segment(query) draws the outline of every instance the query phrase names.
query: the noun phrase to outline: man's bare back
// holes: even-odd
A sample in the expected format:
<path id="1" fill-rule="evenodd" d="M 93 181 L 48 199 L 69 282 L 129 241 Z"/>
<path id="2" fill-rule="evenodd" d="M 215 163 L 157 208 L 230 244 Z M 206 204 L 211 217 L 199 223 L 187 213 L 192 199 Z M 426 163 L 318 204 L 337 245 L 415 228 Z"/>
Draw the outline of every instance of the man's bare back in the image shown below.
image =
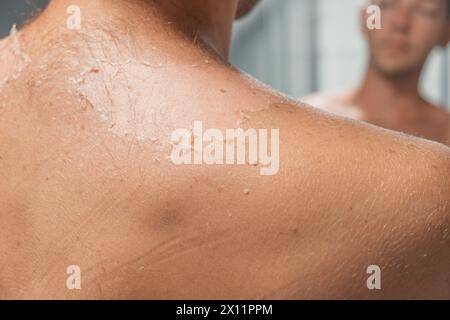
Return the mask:
<path id="1" fill-rule="evenodd" d="M 90 298 L 203 299 L 287 298 L 448 298 L 450 290 L 449 212 L 450 208 L 450 151 L 444 146 L 328 115 L 293 102 L 255 83 L 200 47 L 190 38 L 178 31 L 170 16 L 162 18 L 156 7 L 139 2 L 81 1 L 85 29 L 78 33 L 66 29 L 64 24 L 65 2 L 60 0 L 16 36 L 29 60 L 23 70 L 11 70 L 0 90 L 0 229 L 0 298 Z M 275 176 L 261 176 L 258 165 L 235 166 L 175 165 L 170 160 L 172 132 L 178 128 L 190 128 L 196 119 L 209 128 L 280 128 L 280 170 Z M 384 273 L 382 291 L 368 291 L 366 268 L 378 264 Z M 68 290 L 66 268 L 78 264 L 82 273 L 81 290 Z M 14 40 L 14 36 L 2 44 L 2 67 L 19 63 L 24 56 L 6 54 Z"/>
<path id="2" fill-rule="evenodd" d="M 439 142 L 450 146 L 450 113 L 443 107 L 437 106 L 425 101 L 421 101 L 419 106 L 409 105 L 408 110 L 403 108 L 387 110 L 381 103 L 377 105 L 372 105 L 368 108 L 364 108 L 359 105 L 356 92 L 346 92 L 342 94 L 317 94 L 305 97 L 302 101 L 320 109 L 342 116 L 357 120 L 362 121 L 388 129 L 405 133 Z"/>

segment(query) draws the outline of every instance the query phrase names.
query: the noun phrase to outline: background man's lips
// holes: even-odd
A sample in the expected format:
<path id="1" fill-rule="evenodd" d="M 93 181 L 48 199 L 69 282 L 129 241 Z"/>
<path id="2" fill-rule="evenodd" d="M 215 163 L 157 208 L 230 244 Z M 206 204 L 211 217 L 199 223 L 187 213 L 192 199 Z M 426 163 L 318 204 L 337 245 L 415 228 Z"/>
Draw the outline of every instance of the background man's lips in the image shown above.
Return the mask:
<path id="1" fill-rule="evenodd" d="M 396 37 L 391 37 L 383 41 L 382 46 L 388 49 L 400 50 L 401 51 L 406 51 L 411 47 L 409 41 L 404 38 Z"/>

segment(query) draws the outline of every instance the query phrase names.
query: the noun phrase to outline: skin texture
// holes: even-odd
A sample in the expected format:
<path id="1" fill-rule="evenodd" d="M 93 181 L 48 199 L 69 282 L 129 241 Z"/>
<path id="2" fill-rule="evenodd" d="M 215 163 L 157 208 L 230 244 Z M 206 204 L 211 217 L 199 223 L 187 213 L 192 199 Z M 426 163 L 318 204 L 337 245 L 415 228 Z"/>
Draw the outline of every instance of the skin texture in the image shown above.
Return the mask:
<path id="1" fill-rule="evenodd" d="M 450 145 L 450 115 L 443 107 L 434 105 L 423 98 L 419 92 L 419 82 L 424 65 L 432 49 L 437 46 L 445 46 L 450 38 L 450 19 L 447 14 L 448 0 L 381 0 L 372 2 L 380 6 L 382 17 L 382 29 L 369 30 L 366 26 L 367 17 L 365 9 L 361 13 L 361 28 L 367 39 L 370 53 L 370 61 L 364 81 L 359 88 L 350 92 L 335 94 L 318 94 L 302 99 L 307 103 L 337 114 L 368 122 L 382 127 L 422 137 Z"/>
<path id="2" fill-rule="evenodd" d="M 36 20 L 18 34 L 22 52 L 27 52 L 30 62 L 22 72 L 4 67 L 15 65 L 23 58 L 9 52 L 11 37 L 2 42 L 2 76 L 18 75 L 5 83 L 0 92 L 0 230 L 0 298 L 65 299 L 179 299 L 450 298 L 449 246 L 450 176 L 450 150 L 441 145 L 333 116 L 296 103 L 245 77 L 221 59 L 205 43 L 213 43 L 212 36 L 191 37 L 194 32 L 188 28 L 179 29 L 176 16 L 189 16 L 192 21 L 211 21 L 209 16 L 197 16 L 206 7 L 179 8 L 176 1 L 164 10 L 155 3 L 139 1 L 80 1 L 84 27 L 78 31 L 67 30 L 65 24 L 67 1 L 56 1 Z M 280 128 L 280 172 L 273 176 L 260 176 L 258 166 L 175 166 L 168 158 L 171 150 L 170 135 L 175 128 L 188 128 L 198 119 L 210 128 Z M 382 268 L 382 291 L 368 291 L 366 268 L 374 263 Z M 66 285 L 66 267 L 79 264 L 82 273 L 81 290 L 67 290 Z M 231 25 L 230 17 L 223 16 L 217 25 Z M 231 32 L 223 29 L 222 37 L 226 38 Z M 228 1 L 229 5 L 236 9 L 237 2 Z M 230 40 L 217 38 L 217 44 Z"/>

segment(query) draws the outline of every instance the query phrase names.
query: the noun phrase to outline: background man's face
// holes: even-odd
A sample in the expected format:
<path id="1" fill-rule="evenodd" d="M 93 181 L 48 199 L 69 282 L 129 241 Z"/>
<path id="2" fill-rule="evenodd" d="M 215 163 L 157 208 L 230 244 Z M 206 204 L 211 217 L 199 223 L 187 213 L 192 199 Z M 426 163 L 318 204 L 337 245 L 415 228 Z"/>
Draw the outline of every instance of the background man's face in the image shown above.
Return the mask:
<path id="1" fill-rule="evenodd" d="M 364 28 L 365 28 L 371 53 L 371 62 L 377 69 L 383 73 L 391 75 L 400 75 L 419 70 L 425 62 L 430 52 L 434 46 L 445 43 L 449 26 L 447 18 L 447 0 L 374 0 L 373 3 L 379 5 L 381 9 L 382 29 L 367 30 L 364 19 Z"/>

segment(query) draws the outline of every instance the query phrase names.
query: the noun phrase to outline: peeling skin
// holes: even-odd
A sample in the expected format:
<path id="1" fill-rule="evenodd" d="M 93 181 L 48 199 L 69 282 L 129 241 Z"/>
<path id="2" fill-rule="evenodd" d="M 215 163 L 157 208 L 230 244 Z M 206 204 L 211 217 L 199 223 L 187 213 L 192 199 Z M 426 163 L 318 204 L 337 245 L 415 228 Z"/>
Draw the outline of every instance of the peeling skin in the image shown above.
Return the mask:
<path id="1" fill-rule="evenodd" d="M 10 32 L 10 37 L 12 38 L 12 42 L 11 47 L 14 53 L 19 57 L 20 57 L 25 64 L 25 66 L 28 65 L 31 61 L 27 55 L 22 51 L 21 47 L 18 33 L 16 25 L 14 24 Z"/>
<path id="2" fill-rule="evenodd" d="M 153 70 L 172 67 L 168 64 L 160 63 L 153 64 L 145 60 L 140 60 L 132 57 L 122 61 L 113 60 L 102 58 L 96 58 L 94 62 L 81 69 L 77 75 L 68 77 L 68 82 L 73 86 L 81 101 L 86 101 L 87 104 L 92 106 L 92 109 L 98 113 L 101 122 L 109 124 L 110 131 L 116 135 L 131 140 L 142 141 L 148 141 L 155 145 L 160 143 L 159 137 L 155 137 L 153 131 L 149 130 L 144 127 L 138 133 L 133 122 L 145 121 L 136 112 L 138 101 L 131 97 L 133 89 L 139 86 L 139 90 L 145 90 L 140 88 L 140 80 L 131 79 L 126 75 L 133 70 L 139 70 L 143 67 Z M 124 95 L 116 95 L 114 87 L 120 83 L 124 83 L 128 94 Z M 102 81 L 105 76 L 110 77 L 112 81 L 108 83 L 105 81 L 102 89 L 98 91 L 98 81 Z M 148 115 L 147 106 L 139 106 L 139 108 Z"/>
<path id="3" fill-rule="evenodd" d="M 152 109 L 148 107 L 147 101 L 142 101 L 138 98 L 153 90 L 151 85 L 144 87 L 144 79 L 132 76 L 147 71 L 149 79 L 154 74 L 163 74 L 167 72 L 174 72 L 180 68 L 188 69 L 215 68 L 211 65 L 217 59 L 200 57 L 196 59 L 190 59 L 186 61 L 180 61 L 166 57 L 153 61 L 147 57 L 136 55 L 130 57 L 116 58 L 111 55 L 109 56 L 102 52 L 98 52 L 92 57 L 90 62 L 76 74 L 68 77 L 68 81 L 75 89 L 80 100 L 91 106 L 93 110 L 97 112 L 100 121 L 108 125 L 109 130 L 117 136 L 141 142 L 146 141 L 156 144 L 153 140 L 155 136 L 153 128 L 145 123 L 149 117 L 155 118 Z M 105 57 L 99 57 L 95 55 L 102 55 Z M 116 56 L 122 56 L 119 52 Z"/>
<path id="4" fill-rule="evenodd" d="M 13 57 L 10 58 L 6 57 L 2 58 L 5 60 L 13 60 L 12 65 L 12 70 L 6 73 L 10 74 L 5 78 L 0 80 L 0 89 L 7 83 L 13 80 L 18 80 L 24 71 L 28 66 L 31 62 L 31 60 L 25 52 L 23 52 L 20 42 L 20 38 L 17 29 L 16 25 L 14 24 L 11 29 L 9 37 L 3 40 L 9 51 Z"/>
<path id="5" fill-rule="evenodd" d="M 82 88 L 82 86 L 86 81 L 85 77 L 86 75 L 94 73 L 94 74 L 99 73 L 99 69 L 94 66 L 88 66 L 82 70 L 78 78 L 69 77 L 69 81 L 74 84 L 81 100 L 83 100 L 93 107 L 93 109 L 99 113 L 100 119 L 103 122 L 108 122 L 110 119 L 108 110 L 105 107 L 98 104 L 93 104 L 89 98 L 87 94 Z M 111 128 L 115 127 L 112 124 L 110 127 Z"/>
<path id="6" fill-rule="evenodd" d="M 449 299 L 450 255 L 448 250 L 449 226 L 450 153 L 444 146 L 336 117 L 302 106 L 246 79 L 242 75 L 197 46 L 183 32 L 173 33 L 154 3 L 169 4 L 168 10 L 179 10 L 179 5 L 196 6 L 191 10 L 207 15 L 204 21 L 215 23 L 225 15 L 214 6 L 229 6 L 233 1 L 188 1 L 166 0 L 144 1 L 76 0 L 83 9 L 85 34 L 78 39 L 60 24 L 70 0 L 50 1 L 49 9 L 21 31 L 23 47 L 34 63 L 14 84 L 1 92 L 0 104 L 19 106 L 1 109 L 0 134 L 0 299 L 99 299 L 96 283 L 102 282 L 100 298 L 123 299 L 302 299 L 428 298 Z M 262 177 L 254 166 L 176 166 L 171 161 L 169 140 L 174 129 L 190 127 L 195 120 L 202 120 L 206 128 L 232 129 L 238 120 L 245 119 L 256 128 L 280 128 L 280 170 L 278 175 Z M 383 291 L 370 293 L 366 287 L 367 275 L 363 267 L 378 263 L 383 269 Z M 81 264 L 83 289 L 70 292 L 65 288 L 66 269 L 69 264 Z M 172 15 L 170 20 L 188 27 L 189 17 Z M 46 78 L 40 90 L 33 91 L 32 81 Z M 7 46 L 7 56 L 23 61 Z M 408 275 L 397 271 L 400 266 L 408 266 Z M 1 71 L 10 66 L 0 59 Z M 222 23 L 210 35 L 219 35 Z"/>
<path id="7" fill-rule="evenodd" d="M 110 61 L 105 59 L 97 59 L 97 62 L 101 63 L 105 63 L 115 67 L 121 67 L 125 66 L 129 64 L 134 64 L 141 65 L 146 67 L 155 68 L 162 68 L 166 66 L 168 66 L 161 63 L 156 64 L 156 65 L 151 63 L 147 61 L 138 61 L 138 60 L 130 58 L 123 62 L 114 61 Z"/>

